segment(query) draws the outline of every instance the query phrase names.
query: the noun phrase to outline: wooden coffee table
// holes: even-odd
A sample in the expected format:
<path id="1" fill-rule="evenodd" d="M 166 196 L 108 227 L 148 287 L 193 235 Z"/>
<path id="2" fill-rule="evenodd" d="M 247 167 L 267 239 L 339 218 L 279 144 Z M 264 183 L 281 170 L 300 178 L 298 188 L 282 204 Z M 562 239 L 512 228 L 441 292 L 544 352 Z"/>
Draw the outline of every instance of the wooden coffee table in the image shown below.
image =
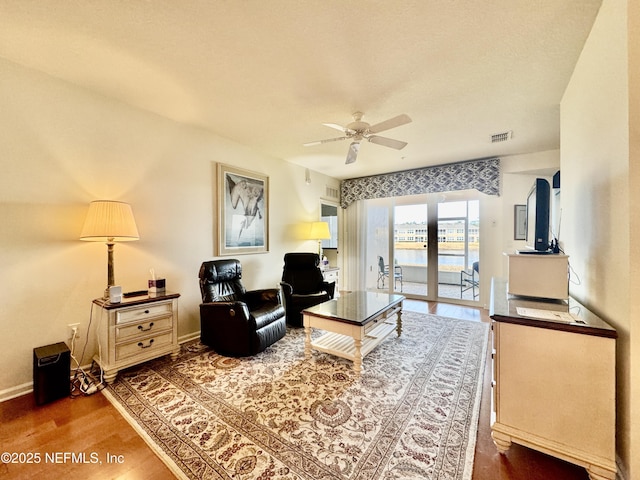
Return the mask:
<path id="1" fill-rule="evenodd" d="M 400 337 L 402 330 L 402 304 L 405 297 L 401 295 L 361 291 L 355 291 L 302 311 L 305 331 L 305 358 L 310 359 L 312 349 L 328 353 L 354 361 L 354 371 L 359 374 L 362 370 L 362 359 L 395 330 Z M 312 327 L 326 332 L 313 342 L 311 338 Z"/>

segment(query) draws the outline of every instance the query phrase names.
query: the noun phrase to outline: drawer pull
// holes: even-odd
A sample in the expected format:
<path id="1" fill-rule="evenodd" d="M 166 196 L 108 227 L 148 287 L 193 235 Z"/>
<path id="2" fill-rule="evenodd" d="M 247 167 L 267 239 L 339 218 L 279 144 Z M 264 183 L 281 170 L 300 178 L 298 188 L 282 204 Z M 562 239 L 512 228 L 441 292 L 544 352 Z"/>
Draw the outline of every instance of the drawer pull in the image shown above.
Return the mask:
<path id="1" fill-rule="evenodd" d="M 148 345 L 145 345 L 141 342 L 140 341 L 137 345 L 141 348 L 147 348 L 151 347 L 154 341 L 154 339 L 150 339 Z"/>
<path id="2" fill-rule="evenodd" d="M 151 322 L 148 327 L 149 328 L 143 328 L 143 326 L 141 325 L 138 326 L 138 330 L 143 331 L 143 332 L 150 331 L 154 325 L 154 324 L 155 323 Z"/>
<path id="3" fill-rule="evenodd" d="M 149 314 L 150 312 L 148 309 L 144 311 L 145 314 Z"/>

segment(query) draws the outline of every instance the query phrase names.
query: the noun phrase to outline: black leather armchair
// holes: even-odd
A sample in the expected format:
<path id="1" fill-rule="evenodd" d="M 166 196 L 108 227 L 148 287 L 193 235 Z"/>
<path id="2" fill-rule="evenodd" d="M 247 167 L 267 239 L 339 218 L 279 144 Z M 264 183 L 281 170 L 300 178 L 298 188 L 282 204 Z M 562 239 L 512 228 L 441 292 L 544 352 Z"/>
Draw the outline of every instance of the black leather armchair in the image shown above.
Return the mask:
<path id="1" fill-rule="evenodd" d="M 276 288 L 250 291 L 246 291 L 241 281 L 242 269 L 240 262 L 234 259 L 203 262 L 199 272 L 199 277 L 202 300 L 200 307 L 201 329 L 201 341 L 215 350 L 219 354 L 230 356 L 249 356 L 260 352 L 283 337 L 286 332 L 285 312 L 281 299 L 280 290 Z"/>
<path id="2" fill-rule="evenodd" d="M 334 298 L 335 288 L 335 282 L 325 282 L 319 266 L 319 255 L 315 253 L 287 253 L 284 257 L 283 275 L 281 284 L 283 293 L 286 313 L 286 323 L 292 326 L 299 327 L 303 326 L 302 310 Z"/>

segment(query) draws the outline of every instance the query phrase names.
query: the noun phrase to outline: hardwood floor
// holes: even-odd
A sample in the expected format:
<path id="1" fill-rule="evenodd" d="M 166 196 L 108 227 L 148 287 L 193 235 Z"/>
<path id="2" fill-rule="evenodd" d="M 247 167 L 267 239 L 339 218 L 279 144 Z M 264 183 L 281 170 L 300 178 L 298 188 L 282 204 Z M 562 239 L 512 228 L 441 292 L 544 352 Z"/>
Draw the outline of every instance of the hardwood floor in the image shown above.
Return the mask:
<path id="1" fill-rule="evenodd" d="M 0 452 L 10 452 L 39 455 L 40 463 L 25 464 L 0 462 L 0 478 L 15 479 L 48 478 L 121 479 L 132 480 L 153 478 L 158 480 L 175 478 L 171 472 L 103 395 L 99 394 L 83 397 L 61 399 L 43 406 L 36 406 L 33 395 L 29 394 L 0 404 Z M 63 457 L 65 452 L 77 454 L 75 459 Z M 37 458 L 24 456 L 26 460 L 37 461 Z M 83 460 L 79 453 L 84 453 L 84 463 L 78 462 Z M 95 464 L 93 454 L 97 455 Z"/>
<path id="2" fill-rule="evenodd" d="M 36 406 L 32 394 L 0 403 L 0 452 L 11 452 L 40 455 L 40 464 L 0 463 L 0 478 L 15 479 L 76 477 L 91 479 L 149 479 L 160 480 L 174 478 L 170 471 L 104 396 L 97 394 L 87 397 L 65 398 L 43 406 Z M 489 426 L 491 366 L 487 358 L 472 480 L 588 480 L 585 469 L 514 444 L 505 455 L 498 454 L 491 439 Z M 405 309 L 451 317 L 490 322 L 487 312 L 481 309 L 431 302 L 409 301 L 405 305 Z M 85 463 L 74 463 L 78 453 L 85 453 Z M 75 459 L 63 457 L 64 452 L 77 454 Z M 46 459 L 45 453 L 58 455 Z M 90 463 L 95 459 L 101 463 Z"/>

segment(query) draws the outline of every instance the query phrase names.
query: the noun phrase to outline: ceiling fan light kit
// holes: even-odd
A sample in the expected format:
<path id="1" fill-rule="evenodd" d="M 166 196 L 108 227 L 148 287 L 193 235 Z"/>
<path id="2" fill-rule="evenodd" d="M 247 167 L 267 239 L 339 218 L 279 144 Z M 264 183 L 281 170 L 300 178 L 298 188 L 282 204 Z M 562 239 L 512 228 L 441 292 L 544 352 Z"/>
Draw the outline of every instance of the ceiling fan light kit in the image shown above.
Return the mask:
<path id="1" fill-rule="evenodd" d="M 332 123 L 324 123 L 325 126 L 335 129 L 344 133 L 344 136 L 305 143 L 304 146 L 312 146 L 337 141 L 348 139 L 354 140 L 350 145 L 345 164 L 353 163 L 356 161 L 361 141 L 363 140 L 380 145 L 399 150 L 405 147 L 408 143 L 401 141 L 376 135 L 377 133 L 397 127 L 412 122 L 411 118 L 407 114 L 402 114 L 371 126 L 368 122 L 362 121 L 363 112 L 354 112 L 353 117 L 354 121 L 345 126 Z"/>
<path id="2" fill-rule="evenodd" d="M 348 164 L 352 163 L 356 161 L 360 146 L 360 141 L 353 141 L 350 146 L 349 149 L 345 163 Z"/>

